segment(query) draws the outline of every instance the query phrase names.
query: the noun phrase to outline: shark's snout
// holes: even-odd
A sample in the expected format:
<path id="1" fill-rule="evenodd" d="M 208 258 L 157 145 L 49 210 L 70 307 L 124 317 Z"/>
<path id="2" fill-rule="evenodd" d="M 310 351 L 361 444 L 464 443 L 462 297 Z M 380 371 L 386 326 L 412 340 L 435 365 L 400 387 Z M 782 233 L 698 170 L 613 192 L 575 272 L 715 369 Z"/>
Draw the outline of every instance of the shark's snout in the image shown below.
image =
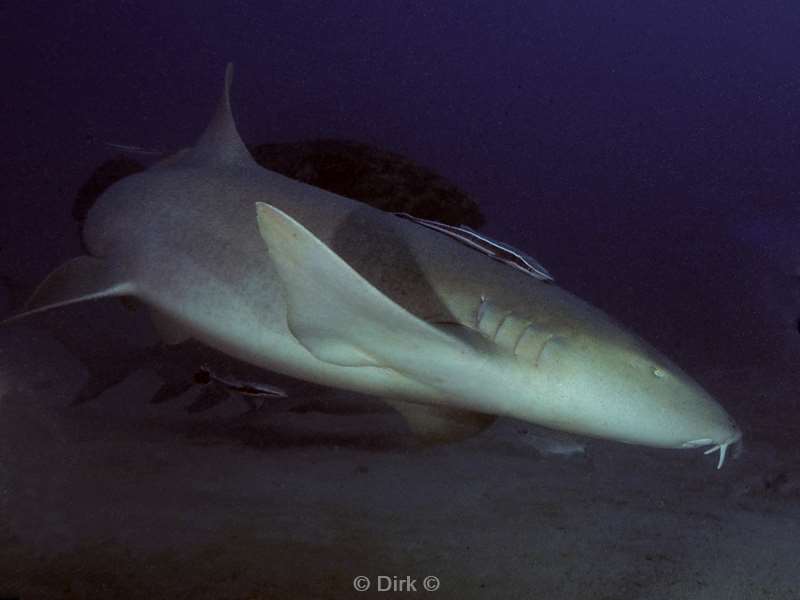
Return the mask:
<path id="1" fill-rule="evenodd" d="M 589 335 L 553 337 L 543 346 L 537 367 L 557 386 L 549 393 L 560 396 L 562 411 L 548 415 L 554 425 L 563 427 L 563 420 L 571 420 L 569 426 L 576 432 L 638 444 L 668 448 L 708 448 L 707 453 L 720 451 L 720 467 L 724 461 L 726 450 L 741 439 L 741 431 L 731 417 L 702 387 L 670 360 L 641 340 L 615 326 Z"/>

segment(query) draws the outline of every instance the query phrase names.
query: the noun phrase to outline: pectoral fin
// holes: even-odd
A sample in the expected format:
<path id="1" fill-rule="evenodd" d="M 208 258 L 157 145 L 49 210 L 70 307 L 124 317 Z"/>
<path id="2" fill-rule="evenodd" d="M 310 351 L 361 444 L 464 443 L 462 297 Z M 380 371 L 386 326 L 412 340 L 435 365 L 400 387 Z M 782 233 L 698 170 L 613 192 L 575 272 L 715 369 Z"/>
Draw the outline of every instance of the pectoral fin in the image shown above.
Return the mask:
<path id="1" fill-rule="evenodd" d="M 438 364 L 453 364 L 475 351 L 466 342 L 415 316 L 397 304 L 367 281 L 311 232 L 287 214 L 271 205 L 257 203 L 258 226 L 284 286 L 288 309 L 287 319 L 290 329 L 299 342 L 319 360 L 342 366 L 377 366 L 390 368 L 435 385 L 443 372 L 431 369 L 431 356 L 436 355 Z"/>
<path id="2" fill-rule="evenodd" d="M 450 408 L 449 407 L 418 404 L 395 400 L 384 399 L 389 404 L 401 414 L 412 431 L 421 441 L 429 443 L 439 443 L 456 442 L 478 434 L 493 424 L 498 417 L 477 412 Z"/>
<path id="3" fill-rule="evenodd" d="M 9 321 L 25 317 L 35 313 L 79 302 L 107 297 L 131 295 L 135 290 L 133 283 L 103 259 L 87 256 L 79 256 L 68 261 L 54 271 L 38 286 L 26 305 L 23 313 L 13 316 Z"/>

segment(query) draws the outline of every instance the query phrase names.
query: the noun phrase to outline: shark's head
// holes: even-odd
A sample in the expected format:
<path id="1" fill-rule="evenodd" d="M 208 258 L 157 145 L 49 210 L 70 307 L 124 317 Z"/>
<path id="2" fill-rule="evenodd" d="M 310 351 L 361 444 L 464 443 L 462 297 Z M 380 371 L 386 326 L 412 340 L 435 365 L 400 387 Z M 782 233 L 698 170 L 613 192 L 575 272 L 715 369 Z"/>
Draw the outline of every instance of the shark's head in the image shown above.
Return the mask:
<path id="1" fill-rule="evenodd" d="M 399 305 L 374 286 L 294 218 L 274 206 L 259 203 L 256 208 L 259 228 L 283 284 L 289 307 L 287 324 L 296 340 L 320 362 L 350 368 L 369 367 L 381 373 L 391 372 L 398 377 L 391 394 L 401 392 L 419 402 L 487 415 L 511 416 L 552 428 L 636 444 L 673 448 L 712 446 L 724 457 L 725 450 L 741 436 L 735 424 L 715 401 L 675 365 L 603 313 L 555 285 L 519 277 L 509 270 L 487 272 L 495 283 L 480 283 L 471 273 L 452 286 L 458 291 L 441 288 L 450 310 L 446 319 L 423 320 Z M 475 286 L 485 286 L 493 295 L 471 293 Z M 497 281 L 510 272 L 514 276 Z"/>
<path id="2" fill-rule="evenodd" d="M 727 447 L 741 439 L 741 432 L 734 421 L 706 391 L 669 359 L 598 310 L 580 303 L 570 319 L 570 326 L 545 336 L 531 359 L 535 360 L 536 385 L 544 385 L 549 395 L 558 401 L 547 403 L 549 414 L 544 415 L 547 425 L 576 432 L 635 444 L 671 448 L 711 447 L 707 452 L 720 451 L 719 467 L 723 463 Z"/>

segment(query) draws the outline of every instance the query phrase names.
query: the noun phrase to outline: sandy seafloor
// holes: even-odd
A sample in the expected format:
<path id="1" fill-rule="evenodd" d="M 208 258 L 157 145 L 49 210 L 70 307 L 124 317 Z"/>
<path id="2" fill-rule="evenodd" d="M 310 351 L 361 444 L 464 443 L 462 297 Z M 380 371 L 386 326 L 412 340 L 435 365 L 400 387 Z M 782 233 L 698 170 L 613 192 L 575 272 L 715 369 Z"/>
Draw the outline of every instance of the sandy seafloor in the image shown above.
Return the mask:
<path id="1" fill-rule="evenodd" d="M 0 329 L 0 476 L 2 507 L 0 598 L 311 598 L 384 597 L 593 599 L 800 599 L 800 454 L 794 432 L 783 430 L 778 406 L 798 406 L 798 384 L 760 369 L 697 374 L 739 419 L 748 436 L 740 456 L 716 471 L 716 458 L 697 451 L 667 451 L 578 438 L 570 442 L 573 453 L 549 454 L 547 437 L 524 424 L 503 419 L 486 433 L 461 444 L 427 447 L 415 445 L 398 414 L 352 394 L 299 386 L 292 394 L 309 394 L 310 410 L 242 418 L 244 404 L 233 400 L 207 413 L 189 415 L 183 408 L 189 398 L 158 405 L 147 402 L 159 383 L 153 372 L 139 371 L 92 403 L 69 405 L 87 375 L 83 365 L 36 320 Z M 417 592 L 378 592 L 380 576 L 415 579 Z M 370 577 L 372 590 L 359 593 L 352 588 L 355 576 Z M 426 576 L 438 577 L 439 591 L 423 590 Z M 103 330 L 103 322 L 86 322 L 86 329 Z"/>

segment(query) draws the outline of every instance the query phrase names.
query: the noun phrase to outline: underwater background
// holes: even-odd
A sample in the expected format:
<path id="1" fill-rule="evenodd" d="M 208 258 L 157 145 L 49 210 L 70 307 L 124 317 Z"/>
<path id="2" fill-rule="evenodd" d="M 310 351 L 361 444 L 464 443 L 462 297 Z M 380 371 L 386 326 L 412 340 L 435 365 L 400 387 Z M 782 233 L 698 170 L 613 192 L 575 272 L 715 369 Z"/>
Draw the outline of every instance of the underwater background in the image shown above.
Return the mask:
<path id="1" fill-rule="evenodd" d="M 425 217 L 469 224 L 540 259 L 562 287 L 599 306 L 666 353 L 711 391 L 746 431 L 742 456 L 717 474 L 712 461 L 590 441 L 574 453 L 543 450 L 514 424 L 456 448 L 409 450 L 393 414 L 355 411 L 343 421 L 314 411 L 265 428 L 223 428 L 235 409 L 185 416 L 180 406 L 148 404 L 154 375 L 136 374 L 98 401 L 70 410 L 88 358 L 61 346 L 67 337 L 100 356 L 121 345 L 141 346 L 136 328 L 111 315 L 108 328 L 85 307 L 3 334 L 2 460 L 5 551 L 0 552 L 0 595 L 15 597 L 351 597 L 355 575 L 440 575 L 438 597 L 691 598 L 796 598 L 800 593 L 796 547 L 800 507 L 800 201 L 800 6 L 781 2 L 118 2 L 0 3 L 4 90 L 0 115 L 0 315 L 17 311 L 33 288 L 55 265 L 81 252 L 79 202 L 105 186 L 89 181 L 106 161 L 117 161 L 100 179 L 112 180 L 192 143 L 211 115 L 226 62 L 236 63 L 233 106 L 241 136 L 276 170 L 355 197 L 358 186 L 393 210 L 422 208 Z M 377 168 L 385 178 L 366 186 L 363 178 Z M 362 435 L 365 430 L 390 436 L 389 444 Z M 308 388 L 310 403 L 329 392 Z M 268 543 L 251 533 L 271 530 Z"/>

